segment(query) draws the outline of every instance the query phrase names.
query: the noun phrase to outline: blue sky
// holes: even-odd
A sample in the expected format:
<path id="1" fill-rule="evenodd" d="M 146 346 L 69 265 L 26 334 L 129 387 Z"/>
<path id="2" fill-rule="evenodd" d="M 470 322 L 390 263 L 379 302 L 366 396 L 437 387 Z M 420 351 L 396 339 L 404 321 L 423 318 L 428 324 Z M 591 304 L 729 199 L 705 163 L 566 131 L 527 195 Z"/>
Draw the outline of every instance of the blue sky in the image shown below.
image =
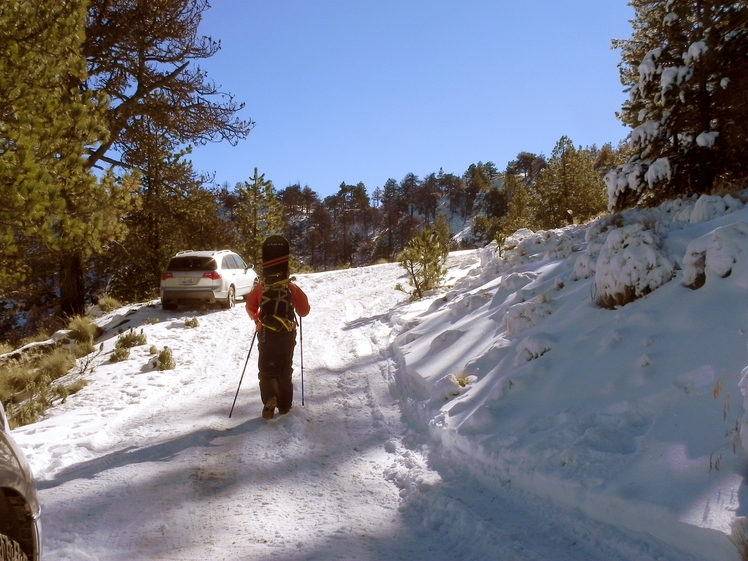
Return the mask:
<path id="1" fill-rule="evenodd" d="M 191 157 L 196 171 L 215 173 L 216 182 L 232 185 L 250 178 L 255 167 L 280 189 L 297 182 L 324 197 L 337 192 L 341 183 L 365 183 L 369 194 L 389 178 L 400 180 L 409 172 L 421 177 L 442 170 L 461 175 L 471 163 L 493 161 L 500 170 L 522 150 L 549 156 L 556 142 L 565 134 L 577 145 L 617 143 L 628 133 L 615 116 L 625 97 L 618 75 L 619 52 L 611 49 L 611 38 L 630 38 L 633 12 L 625 0 L 492 0 L 213 0 L 199 31 L 221 41 L 221 52 L 199 64 L 220 87 L 247 105 L 239 116 L 257 122 L 248 139 L 233 147 L 225 142 L 196 148 Z"/>

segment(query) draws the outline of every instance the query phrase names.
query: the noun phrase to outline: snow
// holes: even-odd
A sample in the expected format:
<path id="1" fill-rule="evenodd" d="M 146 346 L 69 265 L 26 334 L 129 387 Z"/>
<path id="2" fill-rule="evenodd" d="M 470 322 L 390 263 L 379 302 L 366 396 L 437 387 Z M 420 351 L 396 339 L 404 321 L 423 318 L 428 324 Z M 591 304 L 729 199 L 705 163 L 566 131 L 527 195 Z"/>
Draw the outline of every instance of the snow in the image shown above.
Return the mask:
<path id="1" fill-rule="evenodd" d="M 702 147 L 706 147 L 710 148 L 714 146 L 716 139 L 720 132 L 714 131 L 710 131 L 708 132 L 703 132 L 698 135 L 696 139 L 698 145 Z"/>
<path id="2" fill-rule="evenodd" d="M 660 121 L 650 120 L 635 128 L 631 131 L 631 137 L 629 143 L 632 147 L 637 145 L 646 143 L 651 139 L 657 136 L 659 130 L 661 125 Z"/>
<path id="3" fill-rule="evenodd" d="M 732 522 L 748 515 L 746 469 L 748 382 L 748 207 L 735 197 L 701 197 L 546 232 L 520 231 L 510 237 L 500 257 L 495 246 L 449 254 L 447 286 L 412 304 L 393 286 L 404 283 L 404 271 L 395 263 L 296 277 L 312 304 L 295 357 L 295 407 L 288 415 L 264 422 L 256 379 L 256 349 L 248 359 L 251 325 L 242 308 L 163 311 L 154 301 L 100 316 L 104 347 L 93 372 L 67 375 L 66 384 L 82 375 L 90 384 L 50 410 L 44 420 L 12 431 L 37 476 L 43 510 L 45 560 L 355 559 L 548 559 L 727 560 L 738 556 L 727 538 Z M 120 329 L 142 329 L 148 341 L 120 363 L 108 362 Z M 173 349 L 175 370 L 157 371 L 149 347 Z M 598 298 L 628 291 L 639 298 L 607 310 L 594 304 Z M 232 418 L 227 417 L 246 361 L 247 366 Z M 300 401 L 303 345 L 304 404 Z M 200 321 L 195 329 L 184 325 L 193 316 Z"/>
<path id="4" fill-rule="evenodd" d="M 689 47 L 687 54 L 683 57 L 686 64 L 691 64 L 692 61 L 698 61 L 702 55 L 708 51 L 708 47 L 705 41 L 702 40 L 692 43 Z"/>
<path id="5" fill-rule="evenodd" d="M 645 81 L 651 80 L 657 70 L 657 59 L 662 55 L 662 48 L 656 48 L 646 53 L 638 69 L 640 77 L 639 86 L 643 87 Z"/>
<path id="6" fill-rule="evenodd" d="M 691 78 L 693 74 L 693 69 L 687 65 L 682 67 L 664 67 L 661 71 L 661 94 L 663 98 L 669 89 L 674 85 L 680 85 Z"/>

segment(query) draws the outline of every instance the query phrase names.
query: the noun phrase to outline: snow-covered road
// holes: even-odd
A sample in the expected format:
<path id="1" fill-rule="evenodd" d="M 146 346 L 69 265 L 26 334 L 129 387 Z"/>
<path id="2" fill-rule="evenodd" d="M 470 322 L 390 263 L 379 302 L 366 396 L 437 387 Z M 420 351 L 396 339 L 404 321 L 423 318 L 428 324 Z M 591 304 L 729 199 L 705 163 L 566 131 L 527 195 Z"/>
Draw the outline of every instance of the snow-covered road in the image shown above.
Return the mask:
<path id="1" fill-rule="evenodd" d="M 296 347 L 295 404 L 291 413 L 268 422 L 260 418 L 261 406 L 256 376 L 256 348 L 252 351 L 232 418 L 228 416 L 251 341 L 251 325 L 241 305 L 228 311 L 214 309 L 165 312 L 158 306 L 133 306 L 128 314 L 102 318 L 110 333 L 95 371 L 85 375 L 90 385 L 52 410 L 44 421 L 14 431 L 39 479 L 44 525 L 45 560 L 198 560 L 493 559 L 561 560 L 679 558 L 679 553 L 644 535 L 632 535 L 553 506 L 550 502 L 513 488 L 510 481 L 478 480 L 438 453 L 430 454 L 428 431 L 401 416 L 401 400 L 409 398 L 397 388 L 395 366 L 389 347 L 400 328 L 392 313 L 405 304 L 406 295 L 392 289 L 399 282 L 405 284 L 402 268 L 393 264 L 300 276 L 297 283 L 308 293 L 313 312 L 303 320 L 304 406 L 301 402 L 301 345 Z M 119 330 L 131 327 L 144 332 L 149 343 L 133 349 L 128 361 L 108 363 Z M 153 369 L 149 347 L 172 348 L 178 367 L 167 372 Z M 476 252 L 460 252 L 449 256 L 452 281 L 478 262 Z M 184 319 L 198 317 L 198 328 L 185 327 Z"/>

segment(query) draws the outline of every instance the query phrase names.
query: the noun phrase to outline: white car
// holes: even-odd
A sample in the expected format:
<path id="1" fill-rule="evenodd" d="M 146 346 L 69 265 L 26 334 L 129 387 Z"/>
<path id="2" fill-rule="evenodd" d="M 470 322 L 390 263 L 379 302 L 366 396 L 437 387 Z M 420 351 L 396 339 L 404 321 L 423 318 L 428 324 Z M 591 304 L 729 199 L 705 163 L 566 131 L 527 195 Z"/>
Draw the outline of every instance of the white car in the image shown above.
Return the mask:
<path id="1" fill-rule="evenodd" d="M 21 450 L 12 438 L 3 406 L 0 402 L 0 556 L 11 561 L 38 561 L 41 557 L 42 541 L 40 509 L 35 481 L 27 461 Z"/>
<path id="2" fill-rule="evenodd" d="M 234 306 L 237 297 L 243 297 L 251 291 L 256 281 L 257 277 L 252 265 L 247 263 L 236 253 L 230 250 L 210 251 L 189 251 L 178 252 L 170 261 L 160 280 L 160 294 L 163 310 L 175 310 L 180 303 L 185 304 L 202 302 L 207 303 L 219 302 L 227 309 Z"/>

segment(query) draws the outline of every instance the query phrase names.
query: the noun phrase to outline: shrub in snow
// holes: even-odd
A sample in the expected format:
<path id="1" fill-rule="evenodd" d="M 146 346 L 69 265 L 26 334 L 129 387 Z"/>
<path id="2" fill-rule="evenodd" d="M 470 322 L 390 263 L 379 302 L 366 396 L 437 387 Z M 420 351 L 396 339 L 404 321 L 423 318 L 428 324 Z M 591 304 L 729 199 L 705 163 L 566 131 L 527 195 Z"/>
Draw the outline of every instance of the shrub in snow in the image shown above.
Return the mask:
<path id="1" fill-rule="evenodd" d="M 693 207 L 689 220 L 690 223 L 697 223 L 707 221 L 742 208 L 743 204 L 738 200 L 729 195 L 724 197 L 703 195 L 697 199 Z"/>
<path id="2" fill-rule="evenodd" d="M 516 292 L 536 279 L 540 276 L 535 272 L 529 271 L 531 272 L 513 272 L 507 275 L 502 281 L 500 287 L 503 290 L 511 292 Z"/>
<path id="3" fill-rule="evenodd" d="M 742 223 L 737 223 L 732 225 L 716 229 L 708 234 L 692 241 L 688 244 L 683 261 L 683 284 L 694 289 L 700 288 L 705 283 L 707 275 L 716 275 L 720 277 L 725 277 L 729 275 L 745 244 L 745 237 L 748 233 L 748 224 Z"/>
<path id="4" fill-rule="evenodd" d="M 646 230 L 654 230 L 658 223 L 657 210 L 632 210 L 607 216 L 594 220 L 586 230 L 585 238 L 586 246 L 586 251 L 576 259 L 572 276 L 572 280 L 585 279 L 595 275 L 597 262 L 600 254 L 610 232 L 622 228 L 627 225 L 638 224 Z"/>
<path id="5" fill-rule="evenodd" d="M 463 299 L 460 304 L 467 310 L 472 311 L 477 309 L 487 303 L 492 296 L 491 294 L 484 293 L 478 294 L 470 295 Z"/>
<path id="6" fill-rule="evenodd" d="M 176 365 L 171 349 L 167 346 L 162 350 L 153 362 L 153 366 L 160 371 L 174 369 Z"/>
<path id="7" fill-rule="evenodd" d="M 595 269 L 596 255 L 584 254 L 578 257 L 575 261 L 572 276 L 572 280 L 577 280 L 589 278 L 595 274 Z"/>
<path id="8" fill-rule="evenodd" d="M 674 272 L 674 267 L 662 249 L 659 236 L 650 230 L 646 230 L 642 224 L 631 224 L 619 229 L 613 230 L 609 233 L 599 255 L 595 269 L 595 285 L 597 292 L 596 302 L 600 307 L 611 308 L 627 304 L 649 293 L 672 279 Z"/>
<path id="9" fill-rule="evenodd" d="M 518 343 L 516 353 L 515 366 L 518 366 L 525 362 L 535 359 L 553 349 L 553 339 L 550 335 L 543 333 L 533 335 L 529 336 Z"/>
<path id="10" fill-rule="evenodd" d="M 516 334 L 529 328 L 537 324 L 540 319 L 552 313 L 552 307 L 547 303 L 534 300 L 516 304 L 510 307 L 504 317 L 504 324 L 508 335 Z"/>
<path id="11" fill-rule="evenodd" d="M 137 346 L 146 344 L 146 337 L 143 332 L 137 333 L 131 328 L 129 331 L 117 338 L 116 345 L 115 343 L 116 348 L 131 348 Z"/>
<path id="12" fill-rule="evenodd" d="M 636 364 L 639 368 L 644 368 L 650 365 L 651 365 L 652 361 L 651 357 L 647 354 L 645 352 L 638 360 Z"/>
<path id="13" fill-rule="evenodd" d="M 184 321 L 185 326 L 189 328 L 195 328 L 199 327 L 199 323 L 198 319 L 195 317 L 193 318 L 186 318 Z"/>
<path id="14" fill-rule="evenodd" d="M 440 379 L 431 387 L 430 396 L 433 401 L 445 401 L 452 397 L 459 395 L 462 390 L 462 386 L 453 374 L 449 374 Z"/>
<path id="15" fill-rule="evenodd" d="M 110 362 L 120 362 L 128 359 L 130 354 L 129 348 L 125 347 L 117 347 L 115 349 L 110 357 Z"/>

